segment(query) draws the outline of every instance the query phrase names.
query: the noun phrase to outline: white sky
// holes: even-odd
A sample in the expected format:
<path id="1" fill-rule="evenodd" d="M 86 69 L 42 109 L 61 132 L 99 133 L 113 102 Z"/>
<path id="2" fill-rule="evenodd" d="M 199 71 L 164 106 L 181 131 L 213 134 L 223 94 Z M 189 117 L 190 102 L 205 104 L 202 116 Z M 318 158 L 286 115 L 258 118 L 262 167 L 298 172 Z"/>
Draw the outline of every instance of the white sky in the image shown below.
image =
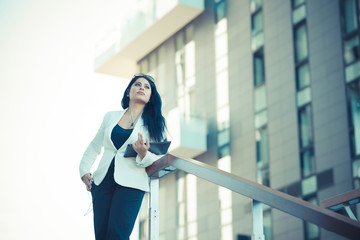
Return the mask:
<path id="1" fill-rule="evenodd" d="M 83 216 L 88 207 L 90 200 L 79 176 L 78 165 L 84 151 L 96 132 L 106 111 L 120 109 L 120 102 L 127 80 L 95 73 L 93 67 L 95 42 L 107 31 L 111 30 L 113 24 L 132 8 L 121 3 L 133 1 L 119 0 L 7 0 L 0 0 L 0 112 L 1 116 L 0 137 L 0 240 L 35 239 L 93 239 L 92 215 Z"/>

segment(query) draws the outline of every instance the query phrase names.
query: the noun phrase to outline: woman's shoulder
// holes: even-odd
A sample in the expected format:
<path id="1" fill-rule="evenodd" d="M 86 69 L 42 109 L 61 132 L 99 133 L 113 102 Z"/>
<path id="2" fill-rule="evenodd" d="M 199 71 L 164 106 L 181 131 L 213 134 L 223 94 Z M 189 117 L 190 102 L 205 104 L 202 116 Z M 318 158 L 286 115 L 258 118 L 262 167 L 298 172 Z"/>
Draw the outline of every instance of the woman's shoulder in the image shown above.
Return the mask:
<path id="1" fill-rule="evenodd" d="M 124 112 L 126 111 L 124 110 L 116 110 L 114 111 L 109 111 L 105 113 L 104 118 L 104 119 L 113 117 L 117 117 L 123 113 Z"/>

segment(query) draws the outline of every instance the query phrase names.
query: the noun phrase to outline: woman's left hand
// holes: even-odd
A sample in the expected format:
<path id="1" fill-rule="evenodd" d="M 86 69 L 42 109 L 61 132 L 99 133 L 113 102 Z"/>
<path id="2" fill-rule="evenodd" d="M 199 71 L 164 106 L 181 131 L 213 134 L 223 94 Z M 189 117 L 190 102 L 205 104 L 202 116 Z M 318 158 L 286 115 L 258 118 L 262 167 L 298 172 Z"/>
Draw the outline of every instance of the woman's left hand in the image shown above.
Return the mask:
<path id="1" fill-rule="evenodd" d="M 150 146 L 149 140 L 147 138 L 145 144 L 144 143 L 143 137 L 141 133 L 138 133 L 138 140 L 132 144 L 133 148 L 138 154 L 141 158 L 143 158 L 145 157 L 148 150 Z"/>

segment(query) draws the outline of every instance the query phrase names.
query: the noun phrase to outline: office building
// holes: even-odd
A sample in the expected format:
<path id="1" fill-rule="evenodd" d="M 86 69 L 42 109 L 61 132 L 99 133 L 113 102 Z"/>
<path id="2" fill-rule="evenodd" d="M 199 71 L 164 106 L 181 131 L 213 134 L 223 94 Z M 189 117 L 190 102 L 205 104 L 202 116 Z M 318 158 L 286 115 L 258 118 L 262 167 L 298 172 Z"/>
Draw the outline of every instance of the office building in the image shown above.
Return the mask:
<path id="1" fill-rule="evenodd" d="M 134 72 L 143 72 L 154 76 L 163 101 L 163 109 L 173 141 L 172 151 L 177 154 L 195 159 L 248 179 L 316 204 L 332 196 L 360 187 L 360 41 L 359 0 L 179 0 L 138 1 L 140 8 L 120 29 L 121 37 L 102 50 L 95 60 L 96 71 L 123 77 L 131 78 Z M 245 239 L 252 234 L 251 209 L 250 199 L 239 195 L 183 172 L 178 171 L 160 180 L 160 239 L 166 240 Z M 272 208 L 263 206 L 265 239 L 345 239 L 337 235 Z M 145 199 L 144 210 L 140 213 L 138 230 L 140 239 L 147 239 L 147 213 Z"/>

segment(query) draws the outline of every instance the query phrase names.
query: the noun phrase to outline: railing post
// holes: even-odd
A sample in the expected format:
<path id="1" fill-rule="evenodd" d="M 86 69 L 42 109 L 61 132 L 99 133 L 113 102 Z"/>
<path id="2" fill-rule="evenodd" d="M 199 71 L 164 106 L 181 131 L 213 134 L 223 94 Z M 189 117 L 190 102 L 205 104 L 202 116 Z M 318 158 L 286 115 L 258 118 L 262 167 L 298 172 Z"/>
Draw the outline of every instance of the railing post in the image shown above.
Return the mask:
<path id="1" fill-rule="evenodd" d="M 252 200 L 252 213 L 253 227 L 253 231 L 252 240 L 265 240 L 265 237 L 263 231 L 263 210 L 262 203 L 255 200 Z"/>
<path id="2" fill-rule="evenodd" d="M 155 178 L 150 180 L 150 198 L 149 219 L 149 240 L 158 240 L 159 238 L 159 178 Z"/>

